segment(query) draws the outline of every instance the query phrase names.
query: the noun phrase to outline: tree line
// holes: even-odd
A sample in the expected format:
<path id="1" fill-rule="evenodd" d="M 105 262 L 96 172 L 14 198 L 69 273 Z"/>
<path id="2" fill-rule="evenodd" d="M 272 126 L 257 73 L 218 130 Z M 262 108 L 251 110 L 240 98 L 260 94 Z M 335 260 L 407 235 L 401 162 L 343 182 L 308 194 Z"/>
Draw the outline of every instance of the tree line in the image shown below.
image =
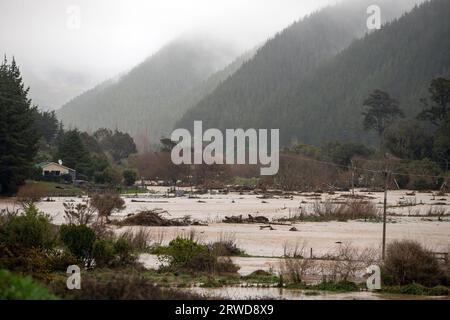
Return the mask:
<path id="1" fill-rule="evenodd" d="M 0 68 L 0 194 L 14 194 L 27 178 L 42 179 L 42 174 L 37 164 L 41 162 L 61 160 L 64 165 L 77 171 L 77 179 L 88 180 L 97 183 L 120 184 L 124 178 L 128 185 L 138 177 L 133 170 L 123 170 L 126 166 L 125 160 L 132 154 L 137 152 L 135 143 L 129 134 L 117 130 L 101 129 L 91 134 L 74 129 L 65 129 L 62 123 L 58 121 L 54 111 L 40 111 L 28 97 L 29 89 L 25 87 L 19 68 L 13 58 L 10 64 L 5 56 Z"/>

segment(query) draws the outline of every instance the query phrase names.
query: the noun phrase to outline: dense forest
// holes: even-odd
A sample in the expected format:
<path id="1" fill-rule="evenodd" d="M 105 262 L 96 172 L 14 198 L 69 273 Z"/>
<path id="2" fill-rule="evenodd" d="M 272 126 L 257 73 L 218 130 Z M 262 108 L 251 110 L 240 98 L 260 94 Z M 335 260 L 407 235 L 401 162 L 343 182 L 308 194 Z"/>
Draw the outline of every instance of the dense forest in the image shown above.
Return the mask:
<path id="1" fill-rule="evenodd" d="M 433 77 L 443 72 L 448 64 L 444 52 L 448 51 L 446 40 L 448 36 L 448 3 L 440 1 L 425 5 L 395 22 L 385 24 L 381 30 L 364 35 L 367 31 L 366 22 L 366 9 L 373 1 L 360 1 L 336 5 L 320 11 L 296 23 L 276 36 L 260 49 L 254 58 L 197 105 L 183 116 L 177 127 L 190 127 L 194 119 L 206 121 L 205 127 L 230 128 L 240 127 L 269 128 L 280 128 L 283 145 L 299 142 L 321 145 L 334 140 L 374 142 L 373 136 L 363 131 L 361 117 L 363 101 L 371 91 L 377 88 L 388 90 L 403 103 L 407 105 L 407 114 L 411 115 L 418 111 L 418 95 L 426 93 L 426 86 Z M 392 1 L 378 1 L 385 21 L 397 16 L 414 2 L 395 2 L 395 7 Z M 416 106 L 408 106 L 413 100 Z M 432 56 L 434 61 L 427 65 Z M 435 52 L 441 56 L 434 58 Z M 364 37 L 355 41 L 358 36 Z"/>
<path id="2" fill-rule="evenodd" d="M 145 149 L 149 143 L 156 143 L 163 135 L 167 135 L 171 130 L 174 124 L 187 109 L 195 104 L 204 96 L 208 94 L 222 81 L 240 67 L 242 63 L 251 57 L 253 51 L 243 55 L 230 65 L 223 69 L 234 56 L 232 50 L 210 41 L 179 38 L 165 47 L 129 72 L 118 79 L 108 81 L 70 101 L 58 111 L 58 116 L 67 127 L 76 127 L 82 130 L 94 131 L 100 128 L 118 129 L 129 133 L 138 139 L 141 149 Z"/>

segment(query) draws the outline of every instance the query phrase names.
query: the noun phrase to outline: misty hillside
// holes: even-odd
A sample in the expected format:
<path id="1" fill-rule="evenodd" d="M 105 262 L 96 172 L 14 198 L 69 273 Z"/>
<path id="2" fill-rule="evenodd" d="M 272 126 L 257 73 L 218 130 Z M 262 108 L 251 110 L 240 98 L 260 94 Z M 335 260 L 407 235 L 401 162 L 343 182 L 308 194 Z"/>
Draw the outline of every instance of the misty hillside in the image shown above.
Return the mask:
<path id="1" fill-rule="evenodd" d="M 279 100 L 281 109 L 272 123 L 279 125 L 283 124 L 285 141 L 299 140 L 313 144 L 336 140 L 345 141 L 374 142 L 373 137 L 363 130 L 362 122 L 363 102 L 374 89 L 384 90 L 400 101 L 400 106 L 408 117 L 414 118 L 423 108 L 420 99 L 428 96 L 428 88 L 432 79 L 441 76 L 446 77 L 450 75 L 450 0 L 434 0 L 420 6 L 398 20 L 387 25 L 380 31 L 371 34 L 353 44 L 329 63 L 320 68 L 316 73 L 295 90 L 297 94 L 293 96 L 286 96 Z"/>
<path id="2" fill-rule="evenodd" d="M 235 55 L 232 51 L 221 44 L 196 38 L 180 39 L 171 43 L 123 76 L 105 82 L 75 98 L 57 111 L 58 118 L 63 121 L 66 127 L 76 127 L 82 130 L 94 130 L 103 127 L 125 131 L 135 136 L 146 135 L 153 143 L 170 132 L 175 122 L 188 107 L 198 101 L 203 92 L 207 93 L 215 87 L 214 83 L 226 77 L 229 72 L 233 72 L 240 65 L 233 65 L 225 70 L 210 82 L 206 81 L 210 76 L 228 64 Z"/>
<path id="3" fill-rule="evenodd" d="M 367 15 L 366 10 L 369 5 L 378 4 L 381 8 L 383 22 L 389 21 L 412 8 L 417 1 L 412 0 L 394 1 L 353 0 L 325 8 L 294 24 L 271 39 L 258 51 L 255 57 L 224 82 L 210 95 L 193 108 L 189 110 L 177 124 L 177 127 L 190 128 L 194 120 L 204 120 L 204 127 L 226 128 L 247 127 L 256 128 L 280 128 L 284 144 L 296 139 L 307 142 L 323 143 L 322 137 L 306 138 L 303 133 L 311 129 L 318 131 L 327 129 L 322 124 L 329 114 L 320 110 L 327 110 L 319 108 L 314 111 L 323 118 L 314 123 L 306 121 L 304 128 L 292 122 L 293 117 L 301 116 L 312 98 L 304 85 L 314 78 L 319 69 L 352 43 L 356 39 L 362 37 L 368 30 L 366 25 Z M 328 92 L 314 92 L 314 96 L 319 98 Z"/>

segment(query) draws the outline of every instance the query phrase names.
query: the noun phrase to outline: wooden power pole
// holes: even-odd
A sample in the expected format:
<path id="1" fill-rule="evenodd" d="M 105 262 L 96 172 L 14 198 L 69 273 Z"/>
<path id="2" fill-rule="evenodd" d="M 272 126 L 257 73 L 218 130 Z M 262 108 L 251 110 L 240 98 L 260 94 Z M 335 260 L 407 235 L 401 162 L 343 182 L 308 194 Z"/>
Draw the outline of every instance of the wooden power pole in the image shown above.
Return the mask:
<path id="1" fill-rule="evenodd" d="M 386 259 L 385 258 L 386 244 L 386 233 L 387 213 L 387 196 L 388 182 L 390 173 L 386 169 L 384 173 L 385 177 L 384 186 L 384 197 L 383 216 L 383 227 L 382 246 L 382 260 Z"/>

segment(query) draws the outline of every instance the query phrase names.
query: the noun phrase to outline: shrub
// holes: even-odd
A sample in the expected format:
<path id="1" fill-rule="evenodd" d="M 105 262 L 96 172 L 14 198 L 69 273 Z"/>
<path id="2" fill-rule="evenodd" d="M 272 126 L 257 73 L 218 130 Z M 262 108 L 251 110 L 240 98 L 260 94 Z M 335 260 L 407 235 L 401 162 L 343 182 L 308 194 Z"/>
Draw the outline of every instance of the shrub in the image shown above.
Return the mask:
<path id="1" fill-rule="evenodd" d="M 228 258 L 220 259 L 206 246 L 198 243 L 191 239 L 187 239 L 179 237 L 170 242 L 168 247 L 159 247 L 157 253 L 161 259 L 169 262 L 170 268 L 185 269 L 190 271 L 214 273 L 216 272 L 223 273 L 235 273 L 239 268 Z"/>
<path id="2" fill-rule="evenodd" d="M 4 222 L 0 230 L 0 242 L 12 250 L 18 250 L 36 248 L 45 249 L 49 249 L 53 247 L 55 243 L 56 234 L 54 226 L 51 223 L 49 216 L 39 212 L 35 205 L 32 204 L 27 207 L 22 215 L 11 215 Z"/>
<path id="3" fill-rule="evenodd" d="M 20 187 L 17 193 L 17 200 L 25 207 L 29 206 L 29 205 L 40 201 L 47 193 L 46 189 L 43 185 L 36 183 L 29 183 Z"/>
<path id="4" fill-rule="evenodd" d="M 133 232 L 133 230 L 128 230 L 124 232 L 120 235 L 119 239 L 123 239 L 127 241 L 134 251 L 143 252 L 149 251 L 149 244 L 152 240 L 151 233 L 150 229 L 143 228 L 139 228 L 137 232 Z"/>
<path id="5" fill-rule="evenodd" d="M 415 283 L 430 287 L 446 282 L 444 273 L 437 260 L 430 251 L 424 248 L 418 243 L 414 241 L 405 240 L 403 241 L 396 241 L 388 245 L 386 257 L 383 267 L 383 279 L 386 285 L 406 285 Z"/>
<path id="6" fill-rule="evenodd" d="M 313 206 L 313 213 L 310 218 L 316 221 L 344 221 L 360 219 L 369 220 L 378 220 L 380 215 L 379 211 L 374 203 L 368 201 L 356 199 L 350 200 L 343 204 L 335 204 L 329 199 L 323 202 L 316 201 Z"/>
<path id="7" fill-rule="evenodd" d="M 127 186 L 133 186 L 137 179 L 137 175 L 136 171 L 128 169 L 126 170 L 124 170 L 123 173 L 124 184 Z"/>
<path id="8" fill-rule="evenodd" d="M 150 281 L 139 275 L 134 273 L 128 274 L 114 274 L 110 275 L 105 279 L 101 277 L 88 274 L 84 275 L 82 281 L 82 290 L 67 290 L 65 281 L 61 280 L 55 281 L 50 284 L 53 292 L 59 296 L 67 299 L 84 300 L 205 300 L 204 296 L 189 292 L 166 288 L 162 288 L 155 285 Z"/>
<path id="9" fill-rule="evenodd" d="M 46 274 L 51 270 L 51 266 L 47 256 L 47 252 L 42 249 L 38 248 L 21 249 L 20 252 L 13 251 L 9 249 L 5 246 L 0 246 L 0 268 L 36 274 Z"/>
<path id="10" fill-rule="evenodd" d="M 171 258 L 171 265 L 177 267 L 181 267 L 186 266 L 188 262 L 189 262 L 195 257 L 201 254 L 206 254 L 208 251 L 206 247 L 195 242 L 195 241 L 178 237 L 170 242 L 166 252 Z"/>
<path id="11" fill-rule="evenodd" d="M 64 244 L 76 258 L 83 260 L 88 260 L 91 256 L 93 246 L 96 236 L 94 230 L 89 227 L 85 225 L 62 225 L 60 228 L 60 239 Z"/>
<path id="12" fill-rule="evenodd" d="M 96 240 L 94 244 L 93 243 L 92 255 L 95 261 L 96 266 L 99 267 L 103 267 L 107 266 L 112 265 L 116 256 L 115 253 L 114 247 L 114 243 L 110 240 Z"/>
<path id="13" fill-rule="evenodd" d="M 72 203 L 63 203 L 64 209 L 65 218 L 68 224 L 88 225 L 92 221 L 94 217 L 94 213 L 95 209 L 94 209 L 89 205 L 80 203 L 76 205 Z"/>
<path id="14" fill-rule="evenodd" d="M 106 193 L 104 194 L 94 194 L 91 198 L 91 204 L 98 212 L 99 217 L 105 218 L 108 221 L 110 215 L 115 211 L 119 211 L 125 208 L 125 203 L 118 193 Z"/>
<path id="15" fill-rule="evenodd" d="M 52 250 L 47 254 L 48 266 L 49 264 L 49 269 L 53 271 L 66 271 L 68 266 L 77 264 L 78 260 L 77 259 L 72 253 L 67 251 L 68 250 Z"/>
<path id="16" fill-rule="evenodd" d="M 398 286 L 384 287 L 383 292 L 398 294 L 422 295 L 433 296 L 445 296 L 449 295 L 449 289 L 444 286 L 436 286 L 432 288 L 428 288 L 422 285 L 416 283 L 412 283 L 404 286 Z"/>
<path id="17" fill-rule="evenodd" d="M 4 270 L 0 270 L 0 300 L 53 300 L 57 298 L 54 295 L 48 292 L 48 290 L 34 282 L 30 277 L 25 277 L 17 276 L 12 274 L 8 271 Z"/>
<path id="18" fill-rule="evenodd" d="M 119 265 L 128 265 L 134 263 L 136 259 L 132 253 L 132 247 L 130 243 L 127 240 L 119 238 L 114 244 L 114 249 L 115 253 L 118 257 L 118 261 L 117 261 Z"/>
<path id="19" fill-rule="evenodd" d="M 356 283 L 345 280 L 341 281 L 335 282 L 323 282 L 319 284 L 310 287 L 313 289 L 316 290 L 330 291 L 337 292 L 351 292 L 360 291 L 359 287 Z"/>
<path id="20" fill-rule="evenodd" d="M 228 234 L 222 233 L 219 237 L 218 241 L 215 242 L 208 245 L 209 250 L 213 252 L 217 256 L 243 256 L 247 254 L 237 246 L 236 240 L 234 234 Z"/>

